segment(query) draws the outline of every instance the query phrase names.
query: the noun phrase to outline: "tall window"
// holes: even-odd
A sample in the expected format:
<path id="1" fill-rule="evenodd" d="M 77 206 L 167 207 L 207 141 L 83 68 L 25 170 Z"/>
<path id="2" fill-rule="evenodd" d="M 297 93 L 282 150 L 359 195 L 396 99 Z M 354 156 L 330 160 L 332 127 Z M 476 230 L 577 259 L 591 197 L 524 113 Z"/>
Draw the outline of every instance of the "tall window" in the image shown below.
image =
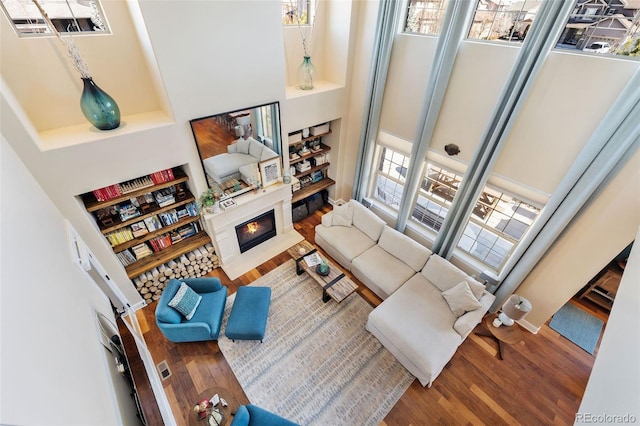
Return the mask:
<path id="1" fill-rule="evenodd" d="M 312 13 L 310 0 L 282 0 L 282 19 L 283 25 L 312 25 L 311 19 Z"/>
<path id="2" fill-rule="evenodd" d="M 410 33 L 417 33 L 431 35 L 439 35 L 449 1 L 450 0 L 409 0 L 404 31 Z"/>
<path id="3" fill-rule="evenodd" d="M 62 34 L 67 33 L 110 33 L 102 7 L 98 0 L 37 0 L 49 17 L 58 32 Z M 26 36 L 47 35 L 52 33 L 39 10 L 31 0 L 1 0 L 2 9 L 14 26 L 16 33 L 20 36 Z"/>
<path id="4" fill-rule="evenodd" d="M 558 41 L 556 48 L 575 50 L 598 54 L 609 54 L 635 57 L 640 56 L 640 3 L 632 3 L 622 0 L 597 1 L 593 0 L 582 0 L 577 2 Z"/>
<path id="5" fill-rule="evenodd" d="M 403 193 L 406 174 L 409 162 L 409 156 L 382 145 L 379 158 L 378 165 L 375 175 L 375 188 L 373 197 L 387 206 L 397 209 Z"/>
<path id="6" fill-rule="evenodd" d="M 513 250 L 540 212 L 539 208 L 490 186 L 486 186 L 476 203 L 463 234 L 456 247 L 491 269 L 499 271 L 509 257 Z M 424 176 L 416 198 L 411 217 L 412 222 L 437 234 L 441 228 L 462 180 L 463 176 L 431 162 L 427 162 Z M 387 147 L 380 147 L 381 151 L 375 176 L 375 189 L 372 195 L 376 200 L 390 207 L 397 209 L 404 189 L 405 179 L 409 157 L 402 153 Z"/>
<path id="7" fill-rule="evenodd" d="M 463 234 L 458 243 L 458 248 L 497 271 L 502 267 L 517 244 L 538 215 L 540 210 L 536 207 L 516 198 L 489 187 L 485 187 L 475 207 Z"/>
<path id="8" fill-rule="evenodd" d="M 424 176 L 412 214 L 412 220 L 419 222 L 428 228 L 437 232 L 439 230 L 452 202 L 462 178 L 454 173 L 432 164 L 427 164 L 427 168 Z"/>
<path id="9" fill-rule="evenodd" d="M 473 39 L 492 40 L 523 41 L 542 2 L 539 0 L 532 0 L 518 1 L 506 0 L 492 1 L 480 0 L 477 5 L 473 20 L 468 37 Z"/>

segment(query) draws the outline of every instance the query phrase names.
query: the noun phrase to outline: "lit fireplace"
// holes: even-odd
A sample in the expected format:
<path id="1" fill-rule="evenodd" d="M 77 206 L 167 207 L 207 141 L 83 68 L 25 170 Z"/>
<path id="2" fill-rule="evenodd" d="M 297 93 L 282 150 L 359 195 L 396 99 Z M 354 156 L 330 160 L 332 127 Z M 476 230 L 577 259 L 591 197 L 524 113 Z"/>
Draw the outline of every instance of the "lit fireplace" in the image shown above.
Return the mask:
<path id="1" fill-rule="evenodd" d="M 276 236 L 276 231 L 274 210 L 271 210 L 245 222 L 235 227 L 238 241 L 241 253 L 242 253 L 262 243 L 275 236 Z"/>

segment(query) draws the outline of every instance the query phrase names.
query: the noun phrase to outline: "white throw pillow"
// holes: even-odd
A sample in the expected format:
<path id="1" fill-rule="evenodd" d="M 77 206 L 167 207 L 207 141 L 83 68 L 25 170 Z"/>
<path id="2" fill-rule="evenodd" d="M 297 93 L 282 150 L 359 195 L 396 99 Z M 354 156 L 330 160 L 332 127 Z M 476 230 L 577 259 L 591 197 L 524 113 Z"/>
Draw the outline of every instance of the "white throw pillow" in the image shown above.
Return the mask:
<path id="1" fill-rule="evenodd" d="M 457 317 L 463 316 L 466 312 L 472 311 L 481 307 L 481 305 L 472 292 L 466 281 L 462 281 L 457 285 L 441 293 L 448 304 L 453 314 Z"/>
<path id="2" fill-rule="evenodd" d="M 353 206 L 349 203 L 337 206 L 334 206 L 333 211 L 332 226 L 342 226 L 351 227 L 353 222 Z"/>
<path id="3" fill-rule="evenodd" d="M 237 143 L 235 143 L 228 145 L 227 148 L 228 153 L 237 153 Z"/>
<path id="4" fill-rule="evenodd" d="M 248 154 L 249 154 L 249 150 L 250 144 L 249 140 L 246 140 L 242 138 L 241 138 L 236 142 L 237 148 L 237 153 Z"/>
<path id="5" fill-rule="evenodd" d="M 485 289 L 485 286 L 481 284 L 474 280 L 465 280 L 469 286 L 476 299 L 480 300 Z"/>

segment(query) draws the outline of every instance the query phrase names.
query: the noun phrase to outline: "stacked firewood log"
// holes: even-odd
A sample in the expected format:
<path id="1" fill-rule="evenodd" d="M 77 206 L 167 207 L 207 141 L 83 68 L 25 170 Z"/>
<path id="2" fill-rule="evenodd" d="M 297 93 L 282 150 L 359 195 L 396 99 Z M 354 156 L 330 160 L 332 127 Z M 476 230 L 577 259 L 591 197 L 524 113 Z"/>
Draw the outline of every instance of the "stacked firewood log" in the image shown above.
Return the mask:
<path id="1" fill-rule="evenodd" d="M 146 301 L 158 300 L 166 284 L 170 279 L 195 278 L 202 277 L 215 268 L 219 267 L 219 259 L 212 244 L 209 243 L 201 247 L 197 248 L 151 270 L 144 273 L 133 279 L 133 283 L 140 294 Z"/>

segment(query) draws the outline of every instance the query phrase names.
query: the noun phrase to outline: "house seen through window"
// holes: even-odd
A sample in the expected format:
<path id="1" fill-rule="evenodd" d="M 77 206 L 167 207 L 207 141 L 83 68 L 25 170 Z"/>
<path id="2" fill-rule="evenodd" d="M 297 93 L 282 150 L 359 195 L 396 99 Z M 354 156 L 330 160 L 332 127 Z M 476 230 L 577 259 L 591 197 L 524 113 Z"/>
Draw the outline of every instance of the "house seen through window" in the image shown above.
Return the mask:
<path id="1" fill-rule="evenodd" d="M 311 21 L 313 13 L 310 0 L 282 0 L 282 22 L 284 26 L 295 25 L 312 25 Z"/>
<path id="2" fill-rule="evenodd" d="M 38 0 L 38 2 L 45 11 L 58 32 L 62 34 L 69 33 L 110 33 L 104 13 L 99 1 L 95 0 Z M 32 0 L 0 0 L 4 12 L 13 24 L 16 32 L 21 37 L 53 34 L 37 7 Z"/>
<path id="3" fill-rule="evenodd" d="M 556 44 L 555 48 L 581 52 L 626 56 L 640 56 L 640 2 L 633 2 L 625 0 L 575 0 L 575 5 Z M 468 39 L 521 43 L 525 38 L 540 8 L 545 0 L 498 0 L 494 1 L 478 0 L 468 34 Z M 438 36 L 450 0 L 409 0 L 404 28 L 404 32 Z"/>

